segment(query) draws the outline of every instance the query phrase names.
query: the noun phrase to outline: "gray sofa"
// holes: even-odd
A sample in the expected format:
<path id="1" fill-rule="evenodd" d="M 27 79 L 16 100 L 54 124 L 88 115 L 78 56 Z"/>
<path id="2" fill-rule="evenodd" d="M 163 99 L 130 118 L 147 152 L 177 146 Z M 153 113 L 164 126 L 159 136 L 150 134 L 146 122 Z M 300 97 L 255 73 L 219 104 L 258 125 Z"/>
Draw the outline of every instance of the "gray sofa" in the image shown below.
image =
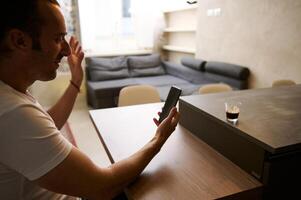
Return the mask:
<path id="1" fill-rule="evenodd" d="M 150 54 L 152 55 L 136 56 L 121 56 L 109 58 L 94 57 L 86 58 L 86 77 L 87 99 L 89 105 L 94 108 L 102 108 L 115 107 L 118 101 L 119 91 L 126 86 L 140 84 L 147 84 L 155 86 L 158 90 L 162 101 L 166 99 L 169 90 L 172 85 L 175 85 L 182 88 L 182 95 L 189 95 L 196 94 L 199 88 L 204 84 L 224 82 L 230 85 L 235 89 L 244 89 L 248 88 L 248 82 L 249 72 L 248 68 L 236 65 L 226 63 L 209 61 L 207 62 L 199 59 L 187 58 L 183 58 L 180 64 L 170 63 L 172 62 L 161 61 L 159 54 Z"/>

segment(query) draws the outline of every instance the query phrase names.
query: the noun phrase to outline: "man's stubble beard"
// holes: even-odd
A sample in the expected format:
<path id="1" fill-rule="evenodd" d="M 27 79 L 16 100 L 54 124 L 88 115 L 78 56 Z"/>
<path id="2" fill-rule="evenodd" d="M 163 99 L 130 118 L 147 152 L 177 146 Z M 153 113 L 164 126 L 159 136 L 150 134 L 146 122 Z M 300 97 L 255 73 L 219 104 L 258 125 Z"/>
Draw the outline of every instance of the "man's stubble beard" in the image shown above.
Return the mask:
<path id="1" fill-rule="evenodd" d="M 41 55 L 39 56 L 46 56 L 42 49 L 41 44 L 39 40 L 40 39 L 37 39 L 38 36 L 34 37 L 32 37 L 33 47 L 32 45 L 32 50 L 39 54 Z M 38 79 L 40 81 L 50 81 L 55 79 L 57 75 L 57 68 L 51 75 L 49 72 L 49 76 L 46 77 L 46 74 L 44 78 L 44 74 L 39 76 Z M 42 67 L 44 66 L 39 66 Z"/>
<path id="2" fill-rule="evenodd" d="M 38 56 L 40 61 L 42 62 L 34 64 L 36 65 L 36 66 L 34 70 L 36 71 L 36 80 L 43 81 L 50 81 L 56 78 L 57 74 L 57 69 L 59 68 L 55 66 L 55 62 L 50 58 L 51 59 L 47 59 L 47 55 L 42 51 L 38 51 L 34 50 Z M 33 73 L 35 73 L 34 71 Z"/>

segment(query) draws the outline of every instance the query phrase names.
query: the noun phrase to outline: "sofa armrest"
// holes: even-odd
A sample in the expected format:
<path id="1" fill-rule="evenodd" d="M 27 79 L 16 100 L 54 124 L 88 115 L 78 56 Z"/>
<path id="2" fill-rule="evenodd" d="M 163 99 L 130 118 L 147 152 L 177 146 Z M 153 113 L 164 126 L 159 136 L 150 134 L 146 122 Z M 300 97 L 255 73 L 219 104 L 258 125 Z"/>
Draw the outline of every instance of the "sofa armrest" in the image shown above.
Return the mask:
<path id="1" fill-rule="evenodd" d="M 189 57 L 183 57 L 181 60 L 181 64 L 192 69 L 200 71 L 204 71 L 204 68 L 206 61 L 202 59 L 197 59 Z"/>
<path id="2" fill-rule="evenodd" d="M 229 77 L 240 80 L 247 80 L 249 76 L 250 73 L 248 68 L 238 65 L 221 62 L 209 61 L 205 64 L 205 71 L 208 72 L 224 76 Z"/>

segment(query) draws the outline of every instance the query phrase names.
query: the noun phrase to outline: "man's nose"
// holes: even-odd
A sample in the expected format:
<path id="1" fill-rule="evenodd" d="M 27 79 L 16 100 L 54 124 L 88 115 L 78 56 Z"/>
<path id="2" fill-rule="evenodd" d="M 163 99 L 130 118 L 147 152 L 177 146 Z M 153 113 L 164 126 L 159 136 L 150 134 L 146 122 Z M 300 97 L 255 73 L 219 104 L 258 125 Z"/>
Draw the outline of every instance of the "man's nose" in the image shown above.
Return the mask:
<path id="1" fill-rule="evenodd" d="M 71 49 L 67 41 L 65 41 L 63 45 L 62 54 L 65 56 L 69 56 L 71 53 Z"/>

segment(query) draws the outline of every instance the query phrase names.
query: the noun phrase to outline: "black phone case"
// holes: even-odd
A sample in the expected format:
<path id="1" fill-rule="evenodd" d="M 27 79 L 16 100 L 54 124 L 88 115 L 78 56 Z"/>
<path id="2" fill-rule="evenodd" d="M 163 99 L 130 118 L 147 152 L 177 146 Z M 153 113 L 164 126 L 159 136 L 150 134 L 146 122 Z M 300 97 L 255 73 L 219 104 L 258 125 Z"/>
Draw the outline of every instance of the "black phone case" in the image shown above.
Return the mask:
<path id="1" fill-rule="evenodd" d="M 179 88 L 175 86 L 172 86 L 169 92 L 166 100 L 161 113 L 159 119 L 160 124 L 168 115 L 172 107 L 176 106 L 177 103 L 181 94 L 182 90 Z"/>

